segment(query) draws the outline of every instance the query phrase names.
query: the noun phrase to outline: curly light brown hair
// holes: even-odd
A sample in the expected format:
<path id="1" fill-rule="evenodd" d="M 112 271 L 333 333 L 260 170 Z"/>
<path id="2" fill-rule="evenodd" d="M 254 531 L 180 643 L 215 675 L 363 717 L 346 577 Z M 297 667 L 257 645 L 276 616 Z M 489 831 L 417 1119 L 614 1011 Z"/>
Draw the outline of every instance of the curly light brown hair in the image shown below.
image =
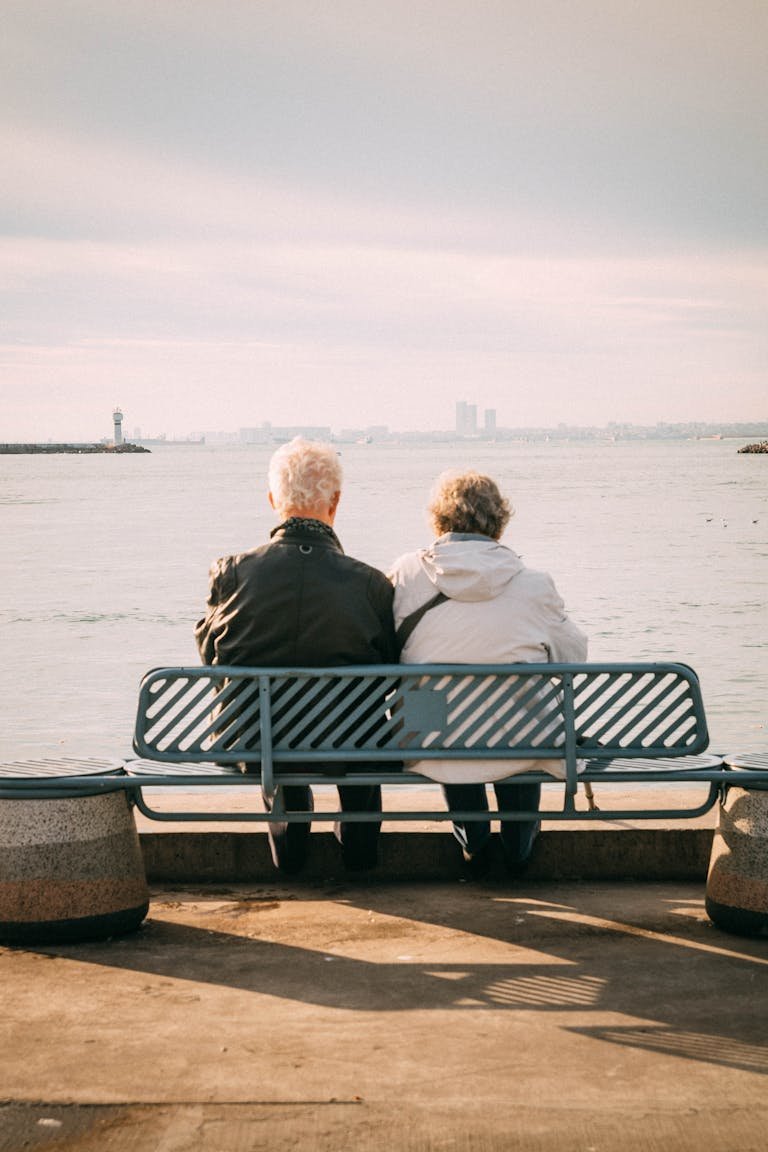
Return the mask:
<path id="1" fill-rule="evenodd" d="M 462 473 L 446 472 L 439 476 L 433 489 L 428 510 L 431 516 L 435 534 L 441 535 L 447 532 L 477 533 L 499 540 L 513 514 L 513 510 L 508 500 L 504 498 L 495 482 L 488 476 L 472 471 Z"/>

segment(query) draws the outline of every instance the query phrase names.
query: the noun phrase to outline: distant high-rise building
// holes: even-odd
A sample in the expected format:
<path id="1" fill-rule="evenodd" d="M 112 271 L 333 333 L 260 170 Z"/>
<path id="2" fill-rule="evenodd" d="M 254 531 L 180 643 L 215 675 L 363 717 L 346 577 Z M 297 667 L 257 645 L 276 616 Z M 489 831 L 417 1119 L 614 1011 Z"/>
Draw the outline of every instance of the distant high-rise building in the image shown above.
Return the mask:
<path id="1" fill-rule="evenodd" d="M 123 414 L 119 407 L 116 407 L 113 412 L 113 441 L 115 446 L 119 446 L 123 443 L 122 426 Z"/>
<path id="2" fill-rule="evenodd" d="M 496 409 L 484 409 L 484 432 L 486 436 L 495 436 L 496 430 Z"/>
<path id="3" fill-rule="evenodd" d="M 460 401 L 456 403 L 456 434 L 460 436 L 472 436 L 477 434 L 477 405 L 469 403 L 465 401 Z"/>

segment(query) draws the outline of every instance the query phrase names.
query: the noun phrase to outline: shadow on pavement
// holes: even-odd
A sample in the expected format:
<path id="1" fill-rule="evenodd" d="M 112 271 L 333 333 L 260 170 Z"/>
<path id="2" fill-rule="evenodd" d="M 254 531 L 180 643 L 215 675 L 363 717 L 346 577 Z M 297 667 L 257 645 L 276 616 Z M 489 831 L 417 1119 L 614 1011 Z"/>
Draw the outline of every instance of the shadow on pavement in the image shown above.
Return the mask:
<path id="1" fill-rule="evenodd" d="M 157 893 L 146 926 L 134 936 L 98 943 L 39 948 L 34 951 L 110 968 L 242 990 L 258 995 L 353 1012 L 471 1011 L 560 1013 L 562 1028 L 605 1043 L 654 1051 L 761 1074 L 768 1074 L 768 1047 L 763 1041 L 768 1015 L 766 997 L 759 992 L 768 977 L 768 944 L 720 934 L 703 916 L 703 892 L 678 886 L 609 884 L 589 887 L 525 884 L 516 888 L 488 885 L 373 885 L 328 885 L 321 888 L 223 889 Z M 594 1026 L 584 1022 L 583 1013 L 598 1013 Z"/>

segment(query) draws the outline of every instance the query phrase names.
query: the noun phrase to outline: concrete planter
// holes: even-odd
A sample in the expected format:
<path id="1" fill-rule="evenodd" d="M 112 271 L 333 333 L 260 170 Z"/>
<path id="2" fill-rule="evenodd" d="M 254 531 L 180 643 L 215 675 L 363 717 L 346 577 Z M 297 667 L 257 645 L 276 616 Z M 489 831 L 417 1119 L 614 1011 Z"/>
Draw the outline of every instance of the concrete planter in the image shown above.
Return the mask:
<path id="1" fill-rule="evenodd" d="M 741 935 L 768 936 L 768 789 L 757 787 L 747 789 L 729 785 L 720 806 L 718 826 L 714 835 L 706 891 L 706 910 L 713 922 L 726 931 Z"/>
<path id="2" fill-rule="evenodd" d="M 40 799 L 25 797 L 0 798 L 0 941 L 13 944 L 50 943 L 102 938 L 130 931 L 138 927 L 148 912 L 148 893 L 143 862 L 131 805 L 123 790 L 95 795 L 72 794 Z"/>

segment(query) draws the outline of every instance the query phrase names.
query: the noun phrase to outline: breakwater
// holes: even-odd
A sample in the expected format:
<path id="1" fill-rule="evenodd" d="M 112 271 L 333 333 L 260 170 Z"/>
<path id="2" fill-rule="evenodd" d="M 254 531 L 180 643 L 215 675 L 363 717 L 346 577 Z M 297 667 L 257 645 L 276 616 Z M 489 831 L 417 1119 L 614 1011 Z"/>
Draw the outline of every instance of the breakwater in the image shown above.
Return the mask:
<path id="1" fill-rule="evenodd" d="M 0 445 L 0 454 L 119 454 L 148 453 L 150 449 L 131 443 L 124 443 L 119 445 L 109 444 L 46 443 L 42 444 L 32 443 L 8 443 Z"/>
<path id="2" fill-rule="evenodd" d="M 738 454 L 768 454 L 768 440 L 763 441 L 746 445 L 738 449 Z"/>

